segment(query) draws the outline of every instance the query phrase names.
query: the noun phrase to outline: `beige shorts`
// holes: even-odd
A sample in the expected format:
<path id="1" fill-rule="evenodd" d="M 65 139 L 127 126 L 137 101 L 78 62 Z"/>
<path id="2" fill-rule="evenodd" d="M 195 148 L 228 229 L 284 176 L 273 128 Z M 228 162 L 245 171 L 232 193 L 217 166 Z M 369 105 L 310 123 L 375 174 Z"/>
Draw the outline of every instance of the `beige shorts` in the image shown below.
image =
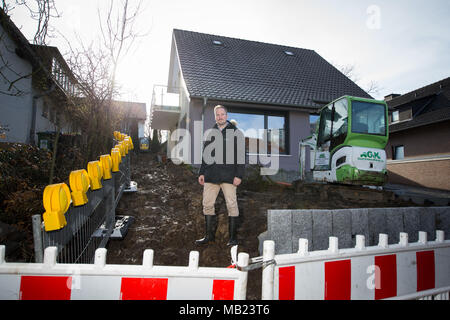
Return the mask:
<path id="1" fill-rule="evenodd" d="M 203 198 L 203 211 L 204 215 L 215 215 L 215 210 L 214 205 L 221 188 L 224 195 L 229 216 L 234 217 L 239 216 L 239 211 L 238 209 L 236 191 L 237 187 L 232 184 L 226 183 L 217 184 L 209 183 L 204 183 Z"/>

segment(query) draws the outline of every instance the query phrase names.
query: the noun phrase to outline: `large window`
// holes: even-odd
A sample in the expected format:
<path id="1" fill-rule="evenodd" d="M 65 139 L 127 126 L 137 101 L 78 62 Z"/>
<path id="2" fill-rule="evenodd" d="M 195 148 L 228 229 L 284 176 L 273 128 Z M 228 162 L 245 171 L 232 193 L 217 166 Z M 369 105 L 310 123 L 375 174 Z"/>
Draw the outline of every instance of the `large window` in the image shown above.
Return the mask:
<path id="1" fill-rule="evenodd" d="M 386 135 L 386 123 L 385 106 L 381 104 L 358 101 L 352 101 L 352 132 L 356 133 L 371 134 L 382 135 Z"/>
<path id="2" fill-rule="evenodd" d="M 278 147 L 278 153 L 283 154 L 287 154 L 287 117 L 285 113 L 265 112 L 243 111 L 239 109 L 231 109 L 228 113 L 228 120 L 235 120 L 238 128 L 244 133 L 245 138 L 246 152 L 252 154 L 263 154 L 272 153 L 272 148 Z"/>

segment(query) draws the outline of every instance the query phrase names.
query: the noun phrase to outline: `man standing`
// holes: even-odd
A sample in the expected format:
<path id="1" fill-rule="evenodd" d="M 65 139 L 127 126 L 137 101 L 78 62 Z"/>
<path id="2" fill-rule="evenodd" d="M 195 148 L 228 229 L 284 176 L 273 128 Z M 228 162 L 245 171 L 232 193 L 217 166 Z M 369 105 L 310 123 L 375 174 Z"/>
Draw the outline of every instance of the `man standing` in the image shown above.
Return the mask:
<path id="1" fill-rule="evenodd" d="M 245 147 L 242 132 L 236 128 L 237 127 L 227 120 L 227 111 L 225 107 L 221 105 L 217 105 L 214 110 L 216 124 L 213 126 L 212 131 L 216 130 L 213 135 L 215 139 L 222 139 L 222 144 L 212 139 L 205 141 L 203 153 L 211 143 L 216 142 L 216 146 L 219 146 L 220 150 L 215 150 L 211 153 L 212 159 L 206 163 L 204 153 L 198 179 L 199 183 L 204 186 L 203 193 L 203 213 L 205 217 L 206 233 L 204 238 L 196 240 L 196 244 L 206 244 L 215 240 L 215 233 L 217 225 L 217 219 L 214 206 L 218 194 L 222 189 L 225 199 L 228 213 L 229 227 L 229 241 L 227 245 L 237 245 L 237 239 L 236 235 L 237 227 L 237 221 L 239 214 L 236 193 L 236 189 L 241 183 L 244 174 L 245 162 Z"/>

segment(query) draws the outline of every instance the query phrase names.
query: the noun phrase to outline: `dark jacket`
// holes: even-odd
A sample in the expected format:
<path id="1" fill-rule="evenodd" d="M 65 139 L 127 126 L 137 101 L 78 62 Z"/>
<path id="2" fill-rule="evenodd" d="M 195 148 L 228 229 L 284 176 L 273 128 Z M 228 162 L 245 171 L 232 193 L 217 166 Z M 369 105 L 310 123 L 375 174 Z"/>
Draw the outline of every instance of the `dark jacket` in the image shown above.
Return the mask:
<path id="1" fill-rule="evenodd" d="M 199 175 L 204 175 L 205 179 L 205 182 L 218 184 L 221 183 L 233 183 L 234 177 L 243 178 L 245 167 L 245 141 L 242 132 L 236 128 L 233 124 L 227 121 L 227 125 L 221 132 L 223 157 L 221 163 L 219 158 L 220 154 L 216 155 L 214 151 L 210 153 L 214 160 L 213 163 L 208 164 L 205 160 L 205 148 L 215 141 L 215 135 L 210 135 L 205 141 L 203 150 L 202 163 L 199 173 Z M 230 149 L 231 145 L 234 149 L 234 159 L 229 159 L 227 164 L 227 141 Z M 219 130 L 217 124 L 214 124 L 213 129 Z M 227 139 L 227 134 L 229 139 L 233 136 L 233 142 Z M 227 133 L 227 130 L 232 130 Z"/>

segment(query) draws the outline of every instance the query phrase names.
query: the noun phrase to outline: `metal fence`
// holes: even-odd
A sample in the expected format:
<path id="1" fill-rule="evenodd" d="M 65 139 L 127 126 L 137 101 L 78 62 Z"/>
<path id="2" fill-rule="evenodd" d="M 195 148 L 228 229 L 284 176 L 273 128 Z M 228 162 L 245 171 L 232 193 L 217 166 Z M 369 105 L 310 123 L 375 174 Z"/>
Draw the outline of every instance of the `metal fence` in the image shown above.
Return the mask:
<path id="1" fill-rule="evenodd" d="M 32 216 L 35 256 L 35 262 L 43 262 L 44 249 L 51 246 L 57 248 L 57 259 L 58 263 L 93 263 L 96 249 L 105 247 L 113 232 L 116 224 L 116 207 L 124 192 L 131 191 L 135 191 L 135 182 L 131 181 L 130 162 L 130 154 L 126 154 L 122 159 L 118 172 L 112 172 L 112 177 L 107 180 L 101 180 L 102 188 L 95 190 L 89 189 L 86 194 L 88 200 L 86 204 L 79 206 L 74 206 L 73 201 L 65 214 L 67 225 L 59 230 L 50 231 L 46 231 L 40 214 Z"/>

